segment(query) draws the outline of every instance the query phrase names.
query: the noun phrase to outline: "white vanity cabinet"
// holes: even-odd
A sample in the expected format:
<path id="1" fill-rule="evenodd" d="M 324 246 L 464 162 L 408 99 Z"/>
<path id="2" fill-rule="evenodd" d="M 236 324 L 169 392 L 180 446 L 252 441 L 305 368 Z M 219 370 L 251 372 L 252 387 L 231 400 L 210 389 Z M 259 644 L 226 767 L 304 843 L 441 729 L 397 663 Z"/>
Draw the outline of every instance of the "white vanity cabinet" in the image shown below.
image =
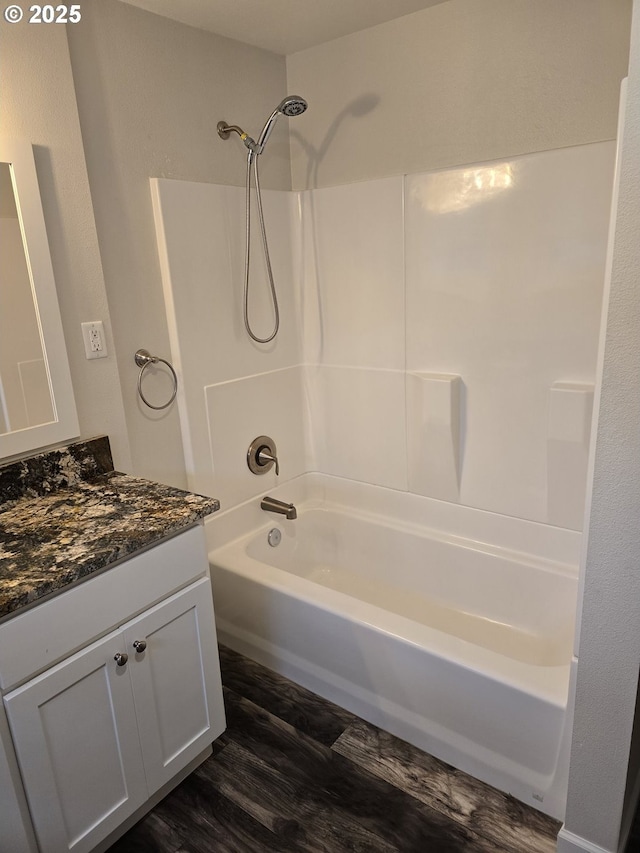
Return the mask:
<path id="1" fill-rule="evenodd" d="M 38 845 L 42 853 L 65 851 L 90 852 L 142 808 L 159 792 L 166 793 L 174 779 L 208 755 L 211 742 L 223 732 L 225 725 L 211 589 L 208 577 L 203 529 L 197 526 L 0 625 L 0 676 L 3 680 L 4 703 Z M 93 633 L 87 634 L 87 623 L 94 623 Z M 57 662 L 47 666 L 46 657 Z"/>

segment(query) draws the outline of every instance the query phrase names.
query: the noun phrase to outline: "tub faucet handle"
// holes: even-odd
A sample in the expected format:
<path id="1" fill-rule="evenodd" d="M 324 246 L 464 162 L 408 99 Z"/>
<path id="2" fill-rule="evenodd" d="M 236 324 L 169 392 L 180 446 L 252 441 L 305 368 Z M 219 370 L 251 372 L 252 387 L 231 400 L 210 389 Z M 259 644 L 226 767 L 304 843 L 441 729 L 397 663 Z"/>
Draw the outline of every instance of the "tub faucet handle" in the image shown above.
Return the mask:
<path id="1" fill-rule="evenodd" d="M 249 446 L 247 454 L 247 464 L 252 473 L 260 475 L 267 473 L 275 464 L 275 473 L 279 476 L 279 464 L 276 445 L 272 438 L 268 436 L 262 435 L 254 439 Z"/>
<path id="2" fill-rule="evenodd" d="M 262 465 L 267 465 L 270 463 L 275 463 L 275 473 L 277 477 L 279 474 L 279 462 L 277 456 L 275 455 L 266 448 L 261 448 L 258 452 L 257 457 L 258 463 Z"/>

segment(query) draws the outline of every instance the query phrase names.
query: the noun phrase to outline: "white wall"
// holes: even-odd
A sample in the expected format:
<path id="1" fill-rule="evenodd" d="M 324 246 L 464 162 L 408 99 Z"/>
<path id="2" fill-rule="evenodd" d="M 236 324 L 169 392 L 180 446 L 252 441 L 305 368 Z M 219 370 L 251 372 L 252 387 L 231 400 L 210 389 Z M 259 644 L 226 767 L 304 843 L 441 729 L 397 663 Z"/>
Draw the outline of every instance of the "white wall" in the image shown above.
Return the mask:
<path id="1" fill-rule="evenodd" d="M 77 110 L 65 27 L 28 25 L 26 16 L 20 24 L 2 24 L 2 49 L 0 53 L 0 123 L 3 135 L 27 140 L 33 145 L 45 219 L 82 437 L 106 433 L 110 436 L 116 465 L 126 470 L 131 466 L 128 437 L 124 417 L 118 370 L 111 335 L 111 326 L 96 234 Z M 81 322 L 96 319 L 104 320 L 110 358 L 86 361 L 80 327 Z"/>
<path id="2" fill-rule="evenodd" d="M 103 266 L 123 384 L 122 388 L 135 474 L 179 486 L 186 484 L 177 407 L 156 413 L 141 404 L 136 392 L 138 370 L 132 357 L 140 346 L 166 359 L 170 351 L 154 228 L 149 178 L 157 177 L 240 185 L 244 182 L 245 150 L 237 135 L 225 142 L 218 137 L 215 124 L 221 119 L 244 126 L 250 134 L 257 134 L 272 109 L 286 92 L 285 58 L 221 37 L 200 31 L 114 0 L 86 0 L 82 5 L 82 23 L 69 28 L 70 50 Z M 263 162 L 263 184 L 268 187 L 288 188 L 291 184 L 285 122 L 277 128 Z M 169 395 L 167 379 L 159 373 L 145 378 L 145 393 L 158 404 Z M 220 282 L 218 271 L 222 260 L 214 256 L 199 285 L 215 294 Z M 202 318 L 208 334 L 211 326 Z"/>
<path id="3" fill-rule="evenodd" d="M 216 494 L 226 507 L 240 502 L 275 484 L 273 476 L 258 479 L 246 469 L 246 451 L 253 437 L 267 433 L 278 443 L 283 480 L 309 469 L 536 521 L 580 529 L 583 515 L 588 445 L 615 145 L 609 142 L 540 153 L 494 164 L 364 182 L 294 194 L 264 192 L 274 269 L 283 312 L 280 336 L 268 348 L 251 343 L 242 324 L 244 195 L 241 189 L 179 181 L 156 181 L 156 214 L 172 339 L 172 354 L 184 376 L 181 400 L 190 487 Z M 254 321 L 262 331 L 272 324 L 267 285 L 256 244 L 250 290 Z M 216 267 L 215 289 L 201 286 Z"/>
<path id="4" fill-rule="evenodd" d="M 242 318 L 244 247 L 244 192 L 243 188 L 163 179 L 152 182 L 162 273 L 171 340 L 171 354 L 182 376 L 178 400 L 183 431 L 189 488 L 218 497 L 224 509 L 274 485 L 275 473 L 257 477 L 250 473 L 245 460 L 250 441 L 263 433 L 274 438 L 281 454 L 283 477 L 289 478 L 305 470 L 302 422 L 302 389 L 300 369 L 301 335 L 296 313 L 291 236 L 295 209 L 290 192 L 264 190 L 264 207 L 269 229 L 271 261 L 280 305 L 280 333 L 268 346 L 254 343 L 247 337 Z M 250 317 L 258 336 L 265 336 L 272 329 L 273 315 L 257 226 L 253 232 L 250 302 Z"/>
<path id="5" fill-rule="evenodd" d="M 624 134 L 620 163 L 620 183 L 607 324 L 586 563 L 576 691 L 576 703 L 566 820 L 558 850 L 567 853 L 584 850 L 618 851 L 640 661 L 640 437 L 640 290 L 637 279 L 640 268 L 640 33 L 640 2 L 635 0 Z M 583 839 L 596 847 L 581 846 Z"/>
<path id="6" fill-rule="evenodd" d="M 291 123 L 293 188 L 320 187 L 470 163 L 615 138 L 619 82 L 626 74 L 631 0 L 454 0 L 287 57 L 288 88 L 306 97 L 310 106 L 304 118 Z"/>
<path id="7" fill-rule="evenodd" d="M 320 189 L 304 194 L 303 218 L 305 262 L 303 284 L 305 360 L 316 366 L 310 375 L 312 425 L 318 470 L 505 514 L 579 529 L 582 523 L 592 387 L 595 371 L 615 145 L 601 142 L 480 165 Z"/>

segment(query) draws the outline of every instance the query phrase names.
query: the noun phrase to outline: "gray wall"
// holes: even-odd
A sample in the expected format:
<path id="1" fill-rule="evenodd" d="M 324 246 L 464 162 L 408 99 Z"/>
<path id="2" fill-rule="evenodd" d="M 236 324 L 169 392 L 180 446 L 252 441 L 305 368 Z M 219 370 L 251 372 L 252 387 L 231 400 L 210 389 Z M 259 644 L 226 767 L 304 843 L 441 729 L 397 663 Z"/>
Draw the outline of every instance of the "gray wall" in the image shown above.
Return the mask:
<path id="1" fill-rule="evenodd" d="M 627 67 L 631 0 L 454 0 L 287 57 L 288 88 L 305 96 L 311 105 L 303 123 L 292 127 L 292 168 L 294 189 L 321 187 L 385 176 L 422 171 L 615 138 L 619 85 Z"/>
<path id="2" fill-rule="evenodd" d="M 45 220 L 82 436 L 87 437 L 103 433 L 109 434 L 116 463 L 120 468 L 130 469 L 131 461 L 105 287 L 101 265 L 75 97 L 65 27 L 28 25 L 26 15 L 21 23 L 9 25 L 3 21 L 0 79 L 0 125 L 4 136 L 24 139 L 33 144 Z M 94 319 L 104 319 L 110 357 L 89 362 L 85 358 L 80 322 Z"/>

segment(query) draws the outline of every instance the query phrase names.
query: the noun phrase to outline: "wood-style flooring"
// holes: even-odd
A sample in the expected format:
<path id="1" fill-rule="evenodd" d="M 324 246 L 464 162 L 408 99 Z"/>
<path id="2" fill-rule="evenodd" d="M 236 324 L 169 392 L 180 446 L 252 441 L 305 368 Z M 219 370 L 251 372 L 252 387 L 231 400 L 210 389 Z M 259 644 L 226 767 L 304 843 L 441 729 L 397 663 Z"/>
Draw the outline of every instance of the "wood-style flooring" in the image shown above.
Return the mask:
<path id="1" fill-rule="evenodd" d="M 544 853 L 555 852 L 558 823 L 502 793 L 437 760 L 227 648 L 220 647 L 228 729 L 214 745 L 214 754 L 112 847 L 110 853 L 345 853 Z"/>

